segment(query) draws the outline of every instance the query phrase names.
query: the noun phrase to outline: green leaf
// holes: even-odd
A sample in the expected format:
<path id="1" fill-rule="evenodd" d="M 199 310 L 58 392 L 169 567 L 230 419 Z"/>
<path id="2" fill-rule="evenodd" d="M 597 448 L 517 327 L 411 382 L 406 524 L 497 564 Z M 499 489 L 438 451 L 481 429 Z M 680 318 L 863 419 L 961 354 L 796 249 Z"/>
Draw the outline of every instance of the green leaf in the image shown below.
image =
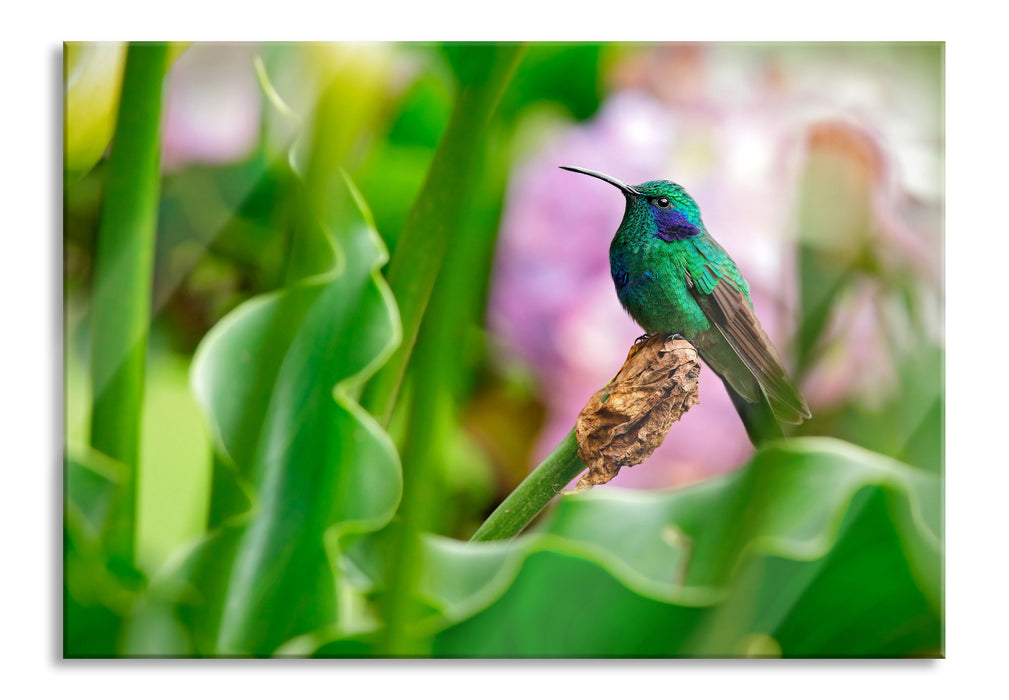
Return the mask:
<path id="1" fill-rule="evenodd" d="M 458 58 L 467 65 L 460 77 L 461 83 L 452 116 L 436 152 L 423 187 L 414 203 L 390 264 L 387 276 L 402 314 L 403 342 L 388 363 L 367 387 L 363 403 L 384 424 L 388 424 L 429 300 L 447 251 L 461 234 L 461 224 L 468 207 L 475 179 L 480 176 L 478 167 L 489 123 L 522 53 L 523 46 L 510 44 L 469 45 L 459 49 Z"/>
<path id="2" fill-rule="evenodd" d="M 467 545 L 441 538 L 428 538 L 421 589 L 424 601 L 438 611 L 421 624 L 438 633 L 433 652 L 441 656 L 733 656 L 778 646 L 784 656 L 896 656 L 941 654 L 941 479 L 846 443 L 820 437 L 775 443 L 760 451 L 745 469 L 720 479 L 671 492 L 637 492 L 605 489 L 562 499 L 540 530 L 511 541 Z"/>
<path id="3" fill-rule="evenodd" d="M 602 98 L 601 61 L 604 51 L 612 50 L 612 46 L 596 43 L 538 42 L 531 44 L 517 72 L 511 88 L 502 105 L 502 110 L 510 116 L 517 115 L 523 108 L 532 103 L 553 102 L 560 103 L 578 120 L 588 119 L 597 110 Z"/>
<path id="4" fill-rule="evenodd" d="M 386 359 L 399 340 L 398 320 L 392 297 L 377 271 L 386 260 L 385 250 L 360 199 L 348 184 L 343 196 L 352 198 L 357 216 L 343 218 L 340 231 L 333 231 L 339 251 L 338 264 L 325 274 L 243 304 L 211 330 L 196 353 L 192 374 L 193 389 L 210 421 L 215 441 L 252 498 L 254 506 L 204 545 L 191 565 L 201 602 L 193 608 L 193 619 L 199 623 L 197 648 L 204 653 L 265 655 L 293 637 L 338 623 L 336 563 L 346 534 L 377 529 L 390 519 L 400 496 L 401 482 L 398 459 L 389 438 L 353 398 L 360 385 Z"/>
<path id="5" fill-rule="evenodd" d="M 144 583 L 141 573 L 132 568 L 127 560 L 109 548 L 109 534 L 116 526 L 115 513 L 131 482 L 125 465 L 86 447 L 69 447 L 64 461 L 65 493 L 63 520 L 63 655 L 68 658 L 110 657 L 117 655 L 119 635 L 135 596 L 135 590 Z"/>

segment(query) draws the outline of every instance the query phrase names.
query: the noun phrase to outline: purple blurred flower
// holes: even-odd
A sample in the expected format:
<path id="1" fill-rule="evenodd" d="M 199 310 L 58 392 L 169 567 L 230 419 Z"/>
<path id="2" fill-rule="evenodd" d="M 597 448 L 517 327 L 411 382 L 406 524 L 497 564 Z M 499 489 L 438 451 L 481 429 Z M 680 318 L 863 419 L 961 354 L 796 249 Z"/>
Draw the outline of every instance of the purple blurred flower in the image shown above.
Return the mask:
<path id="1" fill-rule="evenodd" d="M 588 397 L 614 375 L 640 330 L 620 307 L 609 276 L 608 245 L 622 217 L 623 197 L 603 182 L 557 169 L 564 164 L 600 170 L 632 184 L 651 179 L 672 179 L 683 185 L 699 203 L 708 230 L 728 250 L 749 282 L 756 311 L 771 338 L 788 358 L 796 308 L 795 235 L 799 180 L 810 145 L 807 135 L 813 126 L 831 119 L 860 134 L 876 149 L 881 176 L 874 185 L 872 208 L 887 247 L 920 269 L 935 270 L 937 257 L 909 220 L 907 188 L 895 182 L 900 162 L 933 152 L 929 128 L 915 130 L 914 114 L 892 108 L 893 92 L 901 90 L 901 72 L 810 62 L 737 47 L 663 46 L 640 52 L 616 68 L 616 90 L 592 120 L 543 135 L 543 147 L 514 171 L 506 202 L 488 320 L 504 347 L 532 365 L 540 380 L 549 418 L 537 447 L 537 458 L 547 453 L 570 428 Z M 686 483 L 741 466 L 753 450 L 720 382 L 707 367 L 701 372 L 700 403 L 689 411 L 645 465 L 625 470 L 611 483 L 635 487 L 661 487 Z M 832 332 L 854 332 L 872 340 L 881 325 L 871 297 L 852 299 L 831 325 Z M 878 342 L 871 341 L 849 356 L 830 386 L 840 386 L 853 365 L 873 360 L 881 351 Z M 837 400 L 837 392 L 820 390 L 812 384 L 817 400 Z M 918 202 L 936 198 L 936 192 L 919 192 Z M 882 362 L 880 377 L 892 376 L 891 366 Z"/>
<path id="2" fill-rule="evenodd" d="M 557 165 L 574 165 L 601 170 L 631 183 L 654 179 L 668 172 L 685 172 L 671 163 L 669 155 L 676 143 L 676 125 L 664 105 L 643 94 L 623 93 L 610 99 L 596 119 L 557 137 L 528 164 L 517 170 L 508 196 L 490 310 L 490 325 L 540 374 L 549 416 L 537 453 L 544 454 L 568 431 L 589 396 L 615 374 L 635 338 L 642 332 L 619 305 L 609 276 L 608 245 L 622 217 L 623 199 L 615 189 L 592 179 L 558 169 Z M 690 481 L 744 462 L 752 449 L 720 383 L 708 372 L 700 390 L 701 403 L 690 410 L 650 460 L 650 467 L 624 470 L 613 483 L 650 487 Z M 756 267 L 747 257 L 753 246 L 730 247 L 745 270 Z M 773 308 L 767 308 L 761 318 L 777 317 Z M 696 192 L 687 179 L 680 176 L 680 182 Z"/>
<path id="3" fill-rule="evenodd" d="M 172 67 L 168 80 L 162 150 L 162 167 L 170 171 L 192 163 L 221 164 L 236 162 L 247 156 L 255 146 L 260 132 L 262 98 L 253 67 L 254 46 L 238 44 L 194 44 L 186 49 Z"/>

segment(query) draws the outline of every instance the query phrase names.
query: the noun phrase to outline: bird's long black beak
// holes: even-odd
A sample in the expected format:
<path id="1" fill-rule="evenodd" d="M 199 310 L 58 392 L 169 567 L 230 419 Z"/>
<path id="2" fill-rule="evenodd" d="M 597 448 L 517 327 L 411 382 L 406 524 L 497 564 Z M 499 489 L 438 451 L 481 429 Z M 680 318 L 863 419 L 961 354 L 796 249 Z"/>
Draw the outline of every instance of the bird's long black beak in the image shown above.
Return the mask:
<path id="1" fill-rule="evenodd" d="M 640 192 L 633 187 L 626 184 L 614 178 L 599 172 L 591 170 L 568 166 L 560 166 L 562 169 L 591 176 L 604 181 L 616 187 L 628 195 L 640 195 Z"/>

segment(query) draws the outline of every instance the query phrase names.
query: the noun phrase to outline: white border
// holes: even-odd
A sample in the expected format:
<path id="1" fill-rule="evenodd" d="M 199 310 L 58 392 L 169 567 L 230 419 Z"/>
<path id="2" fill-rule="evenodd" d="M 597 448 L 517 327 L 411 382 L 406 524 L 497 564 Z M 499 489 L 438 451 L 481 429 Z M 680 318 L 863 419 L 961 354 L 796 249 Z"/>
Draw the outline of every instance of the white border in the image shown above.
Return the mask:
<path id="1" fill-rule="evenodd" d="M 273 697 L 322 692 L 325 696 L 359 692 L 369 697 L 429 695 L 492 698 L 515 695 L 614 698 L 641 695 L 851 698 L 852 693 L 909 698 L 972 695 L 972 688 L 1002 687 L 1006 588 L 1003 514 L 1008 500 L 1006 446 L 995 439 L 1005 432 L 1002 305 L 1007 231 L 1004 212 L 1007 108 L 1003 27 L 992 4 L 966 1 L 952 6 L 915 2 L 856 1 L 830 5 L 791 2 L 675 3 L 510 2 L 489 4 L 453 2 L 281 3 L 180 1 L 151 6 L 122 2 L 69 3 L 62 7 L 21 6 L 0 43 L 5 77 L 2 140 L 3 262 L 4 394 L 2 421 L 6 444 L 2 517 L 5 553 L 2 600 L 6 613 L 1 653 L 6 687 L 82 698 L 212 696 Z M 59 460 L 60 400 L 58 319 L 60 242 L 58 53 L 62 39 L 280 39 L 797 40 L 946 40 L 947 76 L 947 532 L 947 660 L 936 662 L 484 662 L 183 663 L 179 662 L 58 663 L 55 577 L 59 573 L 58 487 L 52 480 Z"/>

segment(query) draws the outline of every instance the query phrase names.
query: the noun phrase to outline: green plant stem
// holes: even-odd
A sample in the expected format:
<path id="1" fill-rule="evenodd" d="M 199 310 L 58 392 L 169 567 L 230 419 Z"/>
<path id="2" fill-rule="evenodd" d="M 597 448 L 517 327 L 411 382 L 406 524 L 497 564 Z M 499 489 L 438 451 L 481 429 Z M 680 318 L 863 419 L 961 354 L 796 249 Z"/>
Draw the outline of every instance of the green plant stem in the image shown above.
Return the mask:
<path id="1" fill-rule="evenodd" d="M 447 250 L 460 233 L 461 223 L 475 179 L 480 176 L 476 166 L 489 122 L 522 54 L 523 46 L 502 44 L 471 47 L 474 61 L 483 60 L 482 52 L 493 52 L 486 71 L 474 76 L 462 85 L 451 118 L 437 150 L 423 187 L 411 211 L 390 263 L 387 278 L 398 304 L 403 328 L 402 344 L 364 390 L 361 404 L 384 425 L 388 425 L 430 296 Z"/>
<path id="2" fill-rule="evenodd" d="M 577 455 L 578 447 L 575 433 L 572 429 L 555 448 L 534 470 L 501 504 L 487 519 L 471 538 L 471 542 L 509 539 L 521 533 L 558 493 L 562 488 L 587 467 Z"/>
<path id="3" fill-rule="evenodd" d="M 131 44 L 127 53 L 115 136 L 108 164 L 108 177 L 97 238 L 92 307 L 92 336 L 91 373 L 93 400 L 91 415 L 91 445 L 96 449 L 126 466 L 121 498 L 112 527 L 113 552 L 133 561 L 137 472 L 144 377 L 144 366 L 150 318 L 153 268 L 159 192 L 159 134 L 162 86 L 169 60 L 169 49 L 167 44 Z"/>
<path id="4" fill-rule="evenodd" d="M 442 477 L 436 461 L 438 454 L 444 451 L 443 440 L 448 428 L 445 418 L 450 396 L 444 387 L 435 387 L 440 376 L 431 369 L 439 360 L 431 355 L 439 350 L 423 335 L 414 358 L 418 376 L 413 395 L 427 398 L 426 413 L 422 418 L 414 405 L 403 448 L 403 495 L 398 514 L 399 520 L 393 525 L 391 550 L 396 553 L 391 562 L 388 593 L 382 601 L 384 630 L 378 649 L 378 656 L 417 657 L 430 656 L 430 639 L 416 636 L 411 631 L 412 624 L 422 613 L 415 597 L 422 565 L 421 533 L 432 530 L 443 488 Z M 420 403 L 416 397 L 412 403 Z"/>
<path id="5" fill-rule="evenodd" d="M 444 496 L 443 474 L 440 465 L 445 453 L 445 439 L 455 425 L 453 391 L 463 359 L 463 335 L 471 317 L 478 318 L 481 299 L 472 288 L 483 289 L 496 235 L 496 221 L 486 226 L 472 226 L 473 215 L 485 196 L 484 189 L 502 175 L 487 172 L 486 142 L 491 123 L 484 122 L 479 130 L 482 135 L 469 152 L 468 168 L 475 173 L 485 173 L 486 180 L 467 179 L 454 190 L 456 211 L 438 226 L 445 226 L 444 236 L 451 241 L 444 253 L 426 312 L 421 308 L 422 319 L 411 358 L 404 355 L 409 365 L 411 390 L 402 454 L 404 489 L 397 520 L 390 532 L 391 565 L 389 589 L 381 600 L 384 629 L 376 655 L 398 657 L 421 657 L 430 655 L 431 638 L 414 633 L 414 623 L 423 611 L 415 598 L 422 566 L 421 532 L 438 531 Z M 443 142 L 448 149 L 457 137 L 474 138 L 474 132 L 456 130 L 456 137 L 447 133 Z M 388 400 L 394 400 L 398 386 L 388 385 Z M 491 61 L 500 63 L 502 56 L 495 52 Z M 498 202 L 504 189 L 502 184 L 494 198 Z M 469 108 L 459 118 L 472 119 Z M 457 233 L 467 224 L 468 236 Z M 458 176 L 453 170 L 445 175 Z"/>

